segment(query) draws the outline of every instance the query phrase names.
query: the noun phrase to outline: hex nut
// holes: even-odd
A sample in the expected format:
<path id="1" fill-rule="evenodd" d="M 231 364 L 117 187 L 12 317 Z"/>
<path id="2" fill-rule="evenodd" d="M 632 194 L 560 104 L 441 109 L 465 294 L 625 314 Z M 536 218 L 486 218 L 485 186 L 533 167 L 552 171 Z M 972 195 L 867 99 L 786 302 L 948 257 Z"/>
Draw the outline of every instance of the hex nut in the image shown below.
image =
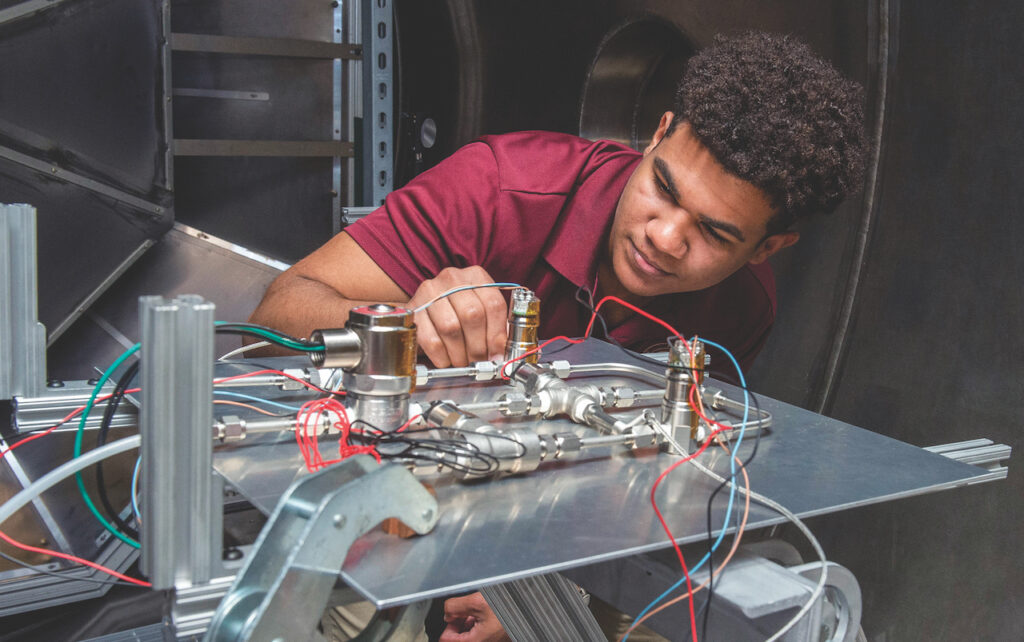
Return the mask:
<path id="1" fill-rule="evenodd" d="M 635 392 L 632 388 L 623 386 L 615 388 L 614 392 L 615 396 L 615 407 L 619 407 L 619 408 L 632 406 L 635 400 Z"/>
<path id="2" fill-rule="evenodd" d="M 558 360 L 551 362 L 550 367 L 553 374 L 561 379 L 567 378 L 571 372 L 571 363 L 567 360 Z"/>
<path id="3" fill-rule="evenodd" d="M 555 434 L 555 442 L 557 446 L 555 455 L 555 459 L 561 458 L 565 453 L 574 453 L 579 451 L 581 447 L 581 440 L 575 433 L 567 432 Z"/>
<path id="4" fill-rule="evenodd" d="M 476 371 L 475 378 L 478 381 L 489 381 L 495 379 L 497 375 L 499 366 L 494 361 L 482 361 L 475 364 Z"/>
<path id="5" fill-rule="evenodd" d="M 503 395 L 499 398 L 499 403 L 502 403 L 501 412 L 507 416 L 517 416 L 526 414 L 530 408 L 530 402 L 524 393 L 517 392 L 510 392 Z"/>
<path id="6" fill-rule="evenodd" d="M 235 415 L 226 415 L 221 418 L 219 429 L 219 437 L 221 441 L 234 440 L 239 440 L 244 438 L 246 434 L 245 423 L 241 418 Z"/>

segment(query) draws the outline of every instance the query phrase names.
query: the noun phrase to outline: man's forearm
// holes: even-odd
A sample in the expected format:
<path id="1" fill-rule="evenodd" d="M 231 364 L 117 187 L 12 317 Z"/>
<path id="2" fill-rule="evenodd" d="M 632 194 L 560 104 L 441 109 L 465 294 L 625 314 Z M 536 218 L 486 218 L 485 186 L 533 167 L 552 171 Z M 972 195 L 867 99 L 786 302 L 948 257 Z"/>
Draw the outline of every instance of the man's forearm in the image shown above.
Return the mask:
<path id="1" fill-rule="evenodd" d="M 356 300 L 348 299 L 326 284 L 303 276 L 285 273 L 272 283 L 263 299 L 250 318 L 251 322 L 267 326 L 297 337 L 307 337 L 316 329 L 343 327 L 351 309 L 369 304 L 384 303 L 402 305 L 406 301 Z"/>

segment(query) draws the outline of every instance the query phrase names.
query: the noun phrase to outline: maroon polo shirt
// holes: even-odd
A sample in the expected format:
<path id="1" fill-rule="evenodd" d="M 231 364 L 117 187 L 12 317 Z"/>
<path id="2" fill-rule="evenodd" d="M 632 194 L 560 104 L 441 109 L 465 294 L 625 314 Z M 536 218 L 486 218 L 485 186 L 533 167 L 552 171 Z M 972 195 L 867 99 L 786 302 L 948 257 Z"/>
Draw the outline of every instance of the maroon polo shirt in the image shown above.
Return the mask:
<path id="1" fill-rule="evenodd" d="M 485 137 L 466 146 L 387 197 L 383 206 L 345 230 L 410 297 L 423 281 L 434 277 L 445 267 L 482 266 L 495 281 L 517 282 L 533 290 L 541 299 L 541 337 L 582 335 L 590 315 L 575 297 L 578 287 L 592 288 L 620 195 L 642 154 L 611 141 L 589 141 L 565 134 L 533 131 Z M 644 310 L 664 319 L 687 337 L 698 333 L 729 348 L 746 370 L 762 347 L 775 316 L 775 285 L 770 266 L 748 264 L 722 282 L 705 290 L 661 296 L 647 304 Z M 668 333 L 660 326 L 636 315 L 609 329 L 612 336 L 628 347 L 642 351 L 664 343 Z M 726 359 L 718 358 L 713 369 L 724 372 L 732 370 Z"/>

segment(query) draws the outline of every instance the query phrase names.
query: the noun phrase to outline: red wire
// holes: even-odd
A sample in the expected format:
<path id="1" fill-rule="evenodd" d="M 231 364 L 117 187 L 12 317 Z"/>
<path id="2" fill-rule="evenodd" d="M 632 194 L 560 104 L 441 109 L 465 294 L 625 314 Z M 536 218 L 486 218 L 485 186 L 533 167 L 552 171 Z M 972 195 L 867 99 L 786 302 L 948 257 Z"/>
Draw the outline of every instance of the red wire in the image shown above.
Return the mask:
<path id="1" fill-rule="evenodd" d="M 0 538 L 13 546 L 26 551 L 61 558 L 93 568 L 101 571 L 117 578 L 142 587 L 152 587 L 151 583 L 122 574 L 114 570 L 88 560 L 60 552 L 27 545 L 15 540 L 3 532 L 0 532 Z"/>
<path id="2" fill-rule="evenodd" d="M 324 392 L 324 390 L 313 385 L 298 377 L 289 374 L 279 370 L 271 369 L 265 369 L 213 380 L 213 384 L 217 384 L 239 379 L 265 374 L 274 374 L 286 377 L 299 383 L 306 387 L 318 392 Z M 334 394 L 343 394 L 341 391 Z"/>
<path id="3" fill-rule="evenodd" d="M 64 559 L 96 569 L 122 580 L 144 587 L 152 587 L 151 583 L 124 575 L 112 569 L 88 560 L 61 552 L 32 546 L 21 543 L 0 531 L 0 538 L 15 547 L 26 551 Z M 26 438 L 0 452 L 0 460 L 8 453 L 29 442 L 47 435 L 51 433 L 76 415 L 84 410 L 84 405 L 74 410 L 56 424 L 46 430 Z M 113 395 L 107 395 L 97 399 L 97 403 L 108 399 Z M 136 388 L 125 392 L 127 393 L 138 392 Z"/>
<path id="4" fill-rule="evenodd" d="M 507 366 L 516 361 L 527 357 L 540 351 L 552 342 L 558 340 L 563 340 L 573 344 L 581 343 L 590 335 L 599 309 L 608 301 L 613 301 L 664 327 L 683 343 L 692 358 L 692 349 L 687 341 L 671 325 L 659 318 L 615 296 L 607 295 L 600 300 L 594 309 L 582 338 L 578 339 L 571 339 L 565 336 L 558 336 L 547 340 L 538 346 L 527 351 L 522 355 L 504 363 L 499 371 L 501 378 L 505 380 L 510 379 L 506 373 Z"/>
<path id="5" fill-rule="evenodd" d="M 370 454 L 380 463 L 382 458 L 373 446 L 349 444 L 352 428 L 345 407 L 335 399 L 328 397 L 309 401 L 301 406 L 296 418 L 296 440 L 308 471 L 313 472 L 357 454 Z M 341 433 L 339 441 L 339 458 L 325 461 L 319 451 L 317 423 L 322 415 L 333 416 L 337 419 L 330 424 Z"/>
<path id="6" fill-rule="evenodd" d="M 401 432 L 405 430 L 414 423 L 414 422 L 422 417 L 422 414 L 418 414 L 413 416 L 404 424 L 395 431 L 396 433 Z"/>

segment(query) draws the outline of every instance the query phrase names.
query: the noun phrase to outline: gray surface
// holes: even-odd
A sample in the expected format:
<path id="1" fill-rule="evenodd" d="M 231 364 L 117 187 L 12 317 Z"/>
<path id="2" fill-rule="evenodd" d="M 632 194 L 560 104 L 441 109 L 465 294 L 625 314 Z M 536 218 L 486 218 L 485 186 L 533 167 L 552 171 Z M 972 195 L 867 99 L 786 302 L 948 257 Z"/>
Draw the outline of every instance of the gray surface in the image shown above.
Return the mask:
<path id="1" fill-rule="evenodd" d="M 530 475 L 465 485 L 442 479 L 434 484 L 443 515 L 430 536 L 402 541 L 374 532 L 357 544 L 342 573 L 345 580 L 381 608 L 536 574 L 667 547 L 668 542 L 651 509 L 647 495 L 657 476 L 677 459 L 650 451 L 634 456 L 604 457 L 597 454 L 571 465 L 544 466 Z M 803 517 L 959 486 L 987 472 L 789 405 L 763 398 L 761 406 L 774 414 L 773 432 L 763 439 L 750 472 L 752 488 L 781 502 Z M 298 476 L 301 459 L 293 440 L 287 435 L 279 444 L 258 446 L 255 440 L 243 446 L 221 449 L 215 456 L 215 467 L 262 510 L 271 510 L 289 482 Z M 659 490 L 659 503 L 678 542 L 695 542 L 705 538 L 705 503 L 715 484 L 694 469 L 683 466 L 666 478 Z M 420 398 L 477 401 L 496 397 L 508 389 L 503 385 L 446 380 L 418 391 Z M 557 357 L 575 361 L 624 360 L 621 351 L 594 341 L 559 352 Z M 748 529 L 784 521 L 771 511 L 752 505 Z M 727 471 L 726 457 L 716 453 L 702 459 L 719 471 Z M 565 421 L 536 422 L 541 433 L 567 427 Z M 713 523 L 722 523 L 726 501 L 718 500 Z M 741 396 L 736 389 L 720 384 L 734 399 Z M 751 447 L 749 441 L 741 450 L 741 458 Z M 640 381 L 631 382 L 639 388 L 649 387 Z"/>
<path id="2" fill-rule="evenodd" d="M 53 341 L 82 310 L 82 305 L 111 285 L 111 275 L 119 274 L 154 240 L 169 228 L 173 219 L 169 179 L 163 153 L 167 145 L 164 91 L 162 1 L 81 0 L 74 2 L 49 3 L 45 10 L 0 24 L 0 84 L 4 94 L 0 106 L 0 191 L 5 202 L 23 202 L 35 206 L 39 213 L 39 315 Z"/>

